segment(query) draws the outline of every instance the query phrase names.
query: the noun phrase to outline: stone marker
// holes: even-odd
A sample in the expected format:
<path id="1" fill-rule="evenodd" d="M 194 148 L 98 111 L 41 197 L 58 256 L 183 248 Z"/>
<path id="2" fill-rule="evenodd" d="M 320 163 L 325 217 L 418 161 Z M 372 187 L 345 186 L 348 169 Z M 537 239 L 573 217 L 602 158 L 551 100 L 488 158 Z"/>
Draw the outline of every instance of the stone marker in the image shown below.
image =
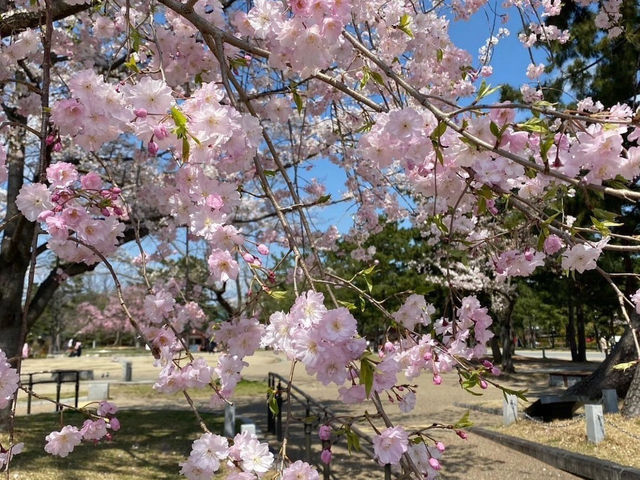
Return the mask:
<path id="1" fill-rule="evenodd" d="M 241 427 L 241 431 L 240 433 L 248 432 L 250 434 L 256 435 L 256 428 L 255 424 L 251 423 L 246 423 L 248 424 L 242 424 Z"/>
<path id="2" fill-rule="evenodd" d="M 619 411 L 618 406 L 618 400 L 617 393 L 615 389 L 603 389 L 602 392 L 602 400 L 604 409 L 604 413 L 616 413 Z"/>
<path id="3" fill-rule="evenodd" d="M 601 404 L 587 404 L 585 407 L 586 421 L 587 435 L 589 442 L 597 444 L 603 440 L 605 436 L 603 408 Z"/>
<path id="4" fill-rule="evenodd" d="M 88 401 L 97 401 L 108 400 L 109 396 L 109 383 L 90 383 L 88 390 Z"/>
<path id="5" fill-rule="evenodd" d="M 518 408 L 517 399 L 516 395 L 511 394 L 507 394 L 503 399 L 503 425 L 507 426 L 517 421 L 518 415 Z"/>
<path id="6" fill-rule="evenodd" d="M 231 437 L 235 436 L 235 405 L 225 405 L 224 429 L 224 436 Z"/>
<path id="7" fill-rule="evenodd" d="M 122 363 L 123 371 L 123 381 L 128 382 L 132 381 L 132 362 L 128 361 L 126 361 Z"/>

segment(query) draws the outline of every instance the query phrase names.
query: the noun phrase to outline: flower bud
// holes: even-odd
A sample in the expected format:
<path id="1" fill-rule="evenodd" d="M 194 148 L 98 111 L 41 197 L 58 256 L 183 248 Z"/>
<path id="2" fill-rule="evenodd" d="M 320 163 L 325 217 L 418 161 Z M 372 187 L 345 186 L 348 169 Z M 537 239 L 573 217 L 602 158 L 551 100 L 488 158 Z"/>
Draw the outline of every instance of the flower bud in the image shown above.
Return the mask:
<path id="1" fill-rule="evenodd" d="M 330 439 L 331 433 L 331 427 L 328 425 L 320 425 L 318 434 L 320 439 L 324 441 L 326 441 Z"/>
<path id="2" fill-rule="evenodd" d="M 140 109 L 135 109 L 133 112 L 137 118 L 146 118 L 147 114 L 147 110 L 143 108 L 138 108 Z"/>
<path id="3" fill-rule="evenodd" d="M 440 385 L 442 382 L 442 378 L 439 374 L 435 374 L 433 377 L 433 384 L 436 385 Z"/>
<path id="4" fill-rule="evenodd" d="M 168 137 L 169 136 L 169 132 L 166 127 L 162 125 L 157 125 L 159 126 L 155 126 L 153 130 L 155 138 L 159 139 L 157 140 L 162 140 Z"/>
<path id="5" fill-rule="evenodd" d="M 328 465 L 331 461 L 332 457 L 332 454 L 330 450 L 326 449 L 322 451 L 321 456 L 321 461 L 326 464 Z"/>
<path id="6" fill-rule="evenodd" d="M 429 460 L 429 465 L 435 470 L 440 470 L 441 466 L 439 462 L 436 458 L 432 457 Z"/>
<path id="7" fill-rule="evenodd" d="M 155 156 L 158 152 L 159 147 L 158 146 L 155 142 L 152 141 L 148 143 L 148 151 L 150 154 Z"/>
<path id="8" fill-rule="evenodd" d="M 445 451 L 445 447 L 444 443 L 440 442 L 437 442 L 436 444 L 436 448 L 439 452 L 443 452 Z"/>
<path id="9" fill-rule="evenodd" d="M 257 247 L 258 252 L 262 255 L 268 255 L 269 253 L 269 249 L 266 245 L 262 244 L 259 244 Z"/>

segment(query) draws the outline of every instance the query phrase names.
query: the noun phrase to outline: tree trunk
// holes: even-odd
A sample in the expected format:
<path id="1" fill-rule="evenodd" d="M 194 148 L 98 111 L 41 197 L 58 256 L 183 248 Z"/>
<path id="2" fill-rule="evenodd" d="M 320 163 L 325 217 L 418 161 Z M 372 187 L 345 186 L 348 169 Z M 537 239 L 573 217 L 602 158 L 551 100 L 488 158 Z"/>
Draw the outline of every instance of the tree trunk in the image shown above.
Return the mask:
<path id="1" fill-rule="evenodd" d="M 493 359 L 493 363 L 497 365 L 502 363 L 502 354 L 500 348 L 500 344 L 499 335 L 494 335 L 491 340 L 490 344 L 492 352 Z"/>
<path id="2" fill-rule="evenodd" d="M 514 332 L 512 320 L 512 315 L 515 304 L 515 299 L 508 298 L 507 306 L 503 312 L 502 325 L 502 340 L 503 344 L 501 368 L 504 372 L 511 373 L 515 373 L 515 368 L 513 360 L 513 355 L 515 350 L 514 337 Z"/>
<path id="3" fill-rule="evenodd" d="M 568 321 L 566 331 L 566 335 L 567 345 L 571 352 L 572 361 L 578 361 L 578 353 L 576 341 L 575 336 L 575 309 L 571 291 L 568 297 Z"/>
<path id="4" fill-rule="evenodd" d="M 580 362 L 586 362 L 586 345 L 585 322 L 585 318 L 583 305 L 579 303 L 576 307 L 577 329 L 577 357 L 575 361 Z"/>
<path id="5" fill-rule="evenodd" d="M 632 361 L 638 358 L 630 328 L 626 330 L 621 339 L 613 348 L 610 354 L 590 376 L 570 387 L 566 390 L 565 394 L 570 396 L 575 395 L 590 400 L 597 400 L 601 398 L 603 389 L 616 389 L 619 398 L 624 398 L 627 394 L 633 378 L 634 368 L 624 371 L 612 369 L 614 366 L 620 363 Z"/>
<path id="6" fill-rule="evenodd" d="M 640 417 L 640 368 L 636 365 L 634 375 L 624 400 L 623 407 L 621 412 L 623 416 L 630 418 L 635 418 Z"/>

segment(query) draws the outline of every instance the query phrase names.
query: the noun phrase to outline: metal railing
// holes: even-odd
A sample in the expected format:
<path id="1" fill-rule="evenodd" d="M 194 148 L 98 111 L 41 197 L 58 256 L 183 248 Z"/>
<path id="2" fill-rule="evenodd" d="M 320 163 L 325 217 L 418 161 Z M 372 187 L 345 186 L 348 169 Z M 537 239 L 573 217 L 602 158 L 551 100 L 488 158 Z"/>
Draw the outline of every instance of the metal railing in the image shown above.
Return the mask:
<path id="1" fill-rule="evenodd" d="M 21 377 L 28 377 L 26 384 L 28 388 L 27 409 L 27 414 L 31 414 L 33 385 L 55 383 L 56 385 L 56 412 L 61 411 L 63 407 L 60 405 L 61 389 L 62 383 L 75 383 L 74 396 L 74 406 L 78 409 L 79 392 L 80 370 L 55 370 L 53 371 L 46 371 L 34 372 L 26 374 L 21 374 Z M 49 374 L 50 378 L 36 378 L 34 381 L 34 376 L 42 375 Z M 23 386 L 26 382 L 21 382 Z"/>
<path id="2" fill-rule="evenodd" d="M 268 372 L 268 386 L 270 391 L 274 392 L 277 409 L 276 413 L 272 412 L 267 401 L 267 430 L 276 436 L 278 441 L 282 441 L 284 436 L 282 421 L 283 405 L 293 400 L 304 408 L 305 414 L 303 423 L 304 429 L 305 462 L 311 463 L 312 451 L 312 433 L 314 426 L 313 417 L 324 418 L 326 423 L 337 429 L 343 426 L 337 421 L 333 419 L 337 418 L 335 413 L 294 385 L 290 385 L 288 395 L 287 390 L 288 380 L 279 374 Z M 376 455 L 373 450 L 373 441 L 369 435 L 357 427 L 352 425 L 350 430 L 360 438 L 360 450 L 374 460 Z M 384 465 L 385 480 L 391 480 L 392 473 L 390 464 Z M 324 465 L 323 472 L 323 480 L 328 480 L 331 474 L 330 465 Z"/>

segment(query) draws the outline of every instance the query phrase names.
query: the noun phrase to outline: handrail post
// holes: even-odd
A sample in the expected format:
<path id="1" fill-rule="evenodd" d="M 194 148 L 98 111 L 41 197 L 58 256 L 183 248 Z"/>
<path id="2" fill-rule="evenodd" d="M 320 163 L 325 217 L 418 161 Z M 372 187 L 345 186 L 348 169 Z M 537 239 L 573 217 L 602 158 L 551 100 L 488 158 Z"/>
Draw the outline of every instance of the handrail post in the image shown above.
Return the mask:
<path id="1" fill-rule="evenodd" d="M 60 406 L 61 385 L 62 381 L 62 372 L 58 371 L 56 375 L 56 412 L 62 410 Z"/>
<path id="2" fill-rule="evenodd" d="M 307 398 L 306 404 L 304 425 L 305 443 L 305 454 L 306 460 L 309 464 L 311 461 L 311 440 L 312 424 L 310 418 L 311 414 L 310 403 Z"/>
<path id="3" fill-rule="evenodd" d="M 275 433 L 274 418 L 273 412 L 271 410 L 269 399 L 270 395 L 273 390 L 274 380 L 272 373 L 270 372 L 268 376 L 268 382 L 267 405 L 267 431 L 270 433 Z"/>
<path id="4" fill-rule="evenodd" d="M 385 476 L 385 480 L 391 480 L 391 464 L 385 464 L 384 469 Z"/>
<path id="5" fill-rule="evenodd" d="M 27 403 L 27 414 L 31 414 L 32 395 L 31 393 L 33 390 L 33 374 L 29 373 L 29 389 Z"/>
<path id="6" fill-rule="evenodd" d="M 78 408 L 79 394 L 79 383 L 80 371 L 76 370 L 75 381 L 75 406 L 76 410 Z"/>
<path id="7" fill-rule="evenodd" d="M 323 480 L 330 480 L 330 472 L 331 474 L 330 467 L 330 463 L 327 463 L 323 465 Z"/>
<path id="8" fill-rule="evenodd" d="M 282 421 L 282 402 L 283 404 L 282 393 L 281 383 L 279 380 L 276 392 L 276 401 L 278 409 L 276 421 L 276 434 L 278 442 L 283 440 Z"/>

